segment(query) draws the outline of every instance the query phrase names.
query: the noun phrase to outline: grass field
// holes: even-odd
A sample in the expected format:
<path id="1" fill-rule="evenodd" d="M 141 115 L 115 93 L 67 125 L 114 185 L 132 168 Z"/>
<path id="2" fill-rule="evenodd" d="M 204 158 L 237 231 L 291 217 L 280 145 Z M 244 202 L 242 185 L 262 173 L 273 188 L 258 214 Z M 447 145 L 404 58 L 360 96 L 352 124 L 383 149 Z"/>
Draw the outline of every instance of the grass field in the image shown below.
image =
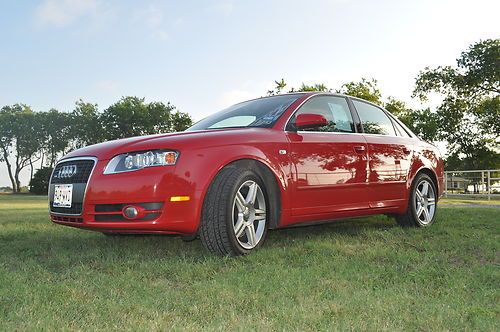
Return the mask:
<path id="1" fill-rule="evenodd" d="M 56 329 L 105 330 L 332 330 L 498 330 L 500 323 L 500 209 L 442 206 L 439 211 L 437 223 L 429 229 L 405 230 L 396 226 L 394 221 L 384 216 L 344 221 L 333 224 L 271 232 L 263 248 L 250 256 L 237 258 L 219 258 L 206 253 L 199 242 L 183 243 L 180 239 L 156 236 L 109 238 L 97 233 L 53 225 L 48 220 L 46 201 L 44 197 L 2 195 L 0 199 L 0 330 L 52 330 Z"/>

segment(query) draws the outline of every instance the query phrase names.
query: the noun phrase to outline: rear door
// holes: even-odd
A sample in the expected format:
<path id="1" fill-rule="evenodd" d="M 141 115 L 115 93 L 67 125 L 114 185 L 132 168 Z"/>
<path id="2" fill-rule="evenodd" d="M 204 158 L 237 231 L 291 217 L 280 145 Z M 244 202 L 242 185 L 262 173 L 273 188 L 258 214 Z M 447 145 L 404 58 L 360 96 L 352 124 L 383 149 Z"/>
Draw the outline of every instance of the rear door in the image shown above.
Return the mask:
<path id="1" fill-rule="evenodd" d="M 411 138 L 399 136 L 396 132 L 393 121 L 382 109 L 372 104 L 356 99 L 351 99 L 360 118 L 368 148 L 369 164 L 369 180 L 370 206 L 374 208 L 385 207 L 400 206 L 406 199 L 406 194 L 407 190 L 406 186 L 412 158 L 413 148 Z"/>
<path id="2" fill-rule="evenodd" d="M 311 98 L 302 105 L 289 122 L 287 129 L 287 133 L 291 146 L 291 159 L 295 168 L 294 177 L 294 186 L 292 194 L 292 216 L 298 216 L 328 214 L 340 211 L 348 211 L 369 208 L 369 195 L 367 191 L 368 158 L 367 153 L 367 145 L 363 135 L 356 132 L 351 112 L 346 98 L 338 96 L 320 95 Z M 329 121 L 328 125 L 313 130 L 299 131 L 294 131 L 294 118 L 301 113 L 321 114 Z"/>

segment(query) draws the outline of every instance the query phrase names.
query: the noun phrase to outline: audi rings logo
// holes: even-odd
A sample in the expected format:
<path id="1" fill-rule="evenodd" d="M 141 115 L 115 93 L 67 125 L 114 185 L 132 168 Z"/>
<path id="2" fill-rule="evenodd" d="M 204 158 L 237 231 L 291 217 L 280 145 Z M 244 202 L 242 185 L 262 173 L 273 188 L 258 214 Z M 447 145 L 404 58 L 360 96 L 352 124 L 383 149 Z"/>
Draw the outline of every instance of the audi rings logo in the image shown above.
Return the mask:
<path id="1" fill-rule="evenodd" d="M 75 165 L 65 165 L 60 168 L 55 175 L 56 178 L 69 178 L 76 174 L 77 172 L 77 166 Z"/>

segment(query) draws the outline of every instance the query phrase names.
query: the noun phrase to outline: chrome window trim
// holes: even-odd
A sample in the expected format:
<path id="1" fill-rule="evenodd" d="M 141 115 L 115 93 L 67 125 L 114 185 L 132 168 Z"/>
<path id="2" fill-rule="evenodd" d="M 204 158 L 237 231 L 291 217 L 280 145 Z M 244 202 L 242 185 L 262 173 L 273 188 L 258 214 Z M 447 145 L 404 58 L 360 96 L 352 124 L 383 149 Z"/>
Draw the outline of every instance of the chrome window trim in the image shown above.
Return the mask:
<path id="1" fill-rule="evenodd" d="M 55 165 L 49 180 L 48 204 L 49 210 L 49 214 L 59 215 L 66 216 L 82 216 L 84 211 L 84 205 L 89 182 L 90 182 L 92 176 L 97 164 L 98 159 L 95 157 L 88 156 L 86 157 L 75 157 L 64 159 L 59 160 Z M 90 160 L 94 161 L 94 164 L 86 184 L 82 200 L 82 209 L 80 214 L 62 213 L 56 212 L 52 212 L 50 204 L 50 187 L 53 175 L 56 168 L 60 163 L 65 162 L 77 161 L 78 160 Z"/>

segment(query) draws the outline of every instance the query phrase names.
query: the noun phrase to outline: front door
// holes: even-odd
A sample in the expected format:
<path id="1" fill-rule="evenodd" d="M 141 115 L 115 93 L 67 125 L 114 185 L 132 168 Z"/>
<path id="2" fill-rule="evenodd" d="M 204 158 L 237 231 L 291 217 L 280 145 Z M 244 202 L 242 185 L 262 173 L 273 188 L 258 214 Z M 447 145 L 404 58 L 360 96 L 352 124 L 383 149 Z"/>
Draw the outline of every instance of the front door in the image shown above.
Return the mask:
<path id="1" fill-rule="evenodd" d="M 369 195 L 367 191 L 367 178 L 368 170 L 367 145 L 363 135 L 355 133 L 355 128 L 347 102 L 344 97 L 330 96 L 314 96 L 303 105 L 290 120 L 288 135 L 291 147 L 291 159 L 295 168 L 294 175 L 294 186 L 292 194 L 292 216 L 306 216 L 333 215 L 337 212 L 344 212 L 369 208 Z M 330 123 L 323 127 L 305 131 L 293 131 L 294 117 L 300 113 L 315 114 L 322 114 Z"/>

